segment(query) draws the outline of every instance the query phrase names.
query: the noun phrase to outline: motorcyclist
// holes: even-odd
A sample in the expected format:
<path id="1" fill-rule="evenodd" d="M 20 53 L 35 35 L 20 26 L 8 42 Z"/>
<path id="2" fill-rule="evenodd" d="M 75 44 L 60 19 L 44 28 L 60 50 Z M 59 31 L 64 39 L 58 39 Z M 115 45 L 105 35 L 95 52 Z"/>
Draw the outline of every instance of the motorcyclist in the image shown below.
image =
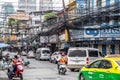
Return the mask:
<path id="1" fill-rule="evenodd" d="M 66 58 L 65 53 L 62 53 L 58 63 L 58 68 L 59 70 L 59 66 L 62 64 L 66 64 L 67 62 L 67 56 Z"/>
<path id="2" fill-rule="evenodd" d="M 14 55 L 14 57 L 11 63 L 13 65 L 11 66 L 10 66 L 8 70 L 8 74 L 9 80 L 11 80 L 12 74 L 15 73 L 16 69 L 17 70 L 18 56 L 16 55 Z"/>

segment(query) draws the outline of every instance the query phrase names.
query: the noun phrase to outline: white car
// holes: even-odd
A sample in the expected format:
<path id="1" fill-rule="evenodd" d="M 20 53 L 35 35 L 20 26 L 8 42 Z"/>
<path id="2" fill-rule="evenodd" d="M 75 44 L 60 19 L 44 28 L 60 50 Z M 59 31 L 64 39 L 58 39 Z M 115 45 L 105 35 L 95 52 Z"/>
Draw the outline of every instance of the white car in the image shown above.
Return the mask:
<path id="1" fill-rule="evenodd" d="M 67 67 L 69 69 L 72 71 L 74 71 L 76 69 L 81 69 L 83 66 L 88 64 L 98 58 L 101 58 L 102 57 L 99 52 L 99 50 L 95 48 L 83 47 L 70 47 L 68 51 L 67 58 L 68 58 Z"/>
<path id="2" fill-rule="evenodd" d="M 49 60 L 50 58 L 50 49 L 48 48 L 38 48 L 36 52 L 35 57 L 37 60 Z"/>
<path id="3" fill-rule="evenodd" d="M 31 49 L 27 54 L 27 58 L 34 58 L 35 56 L 34 57 L 34 53 Z"/>

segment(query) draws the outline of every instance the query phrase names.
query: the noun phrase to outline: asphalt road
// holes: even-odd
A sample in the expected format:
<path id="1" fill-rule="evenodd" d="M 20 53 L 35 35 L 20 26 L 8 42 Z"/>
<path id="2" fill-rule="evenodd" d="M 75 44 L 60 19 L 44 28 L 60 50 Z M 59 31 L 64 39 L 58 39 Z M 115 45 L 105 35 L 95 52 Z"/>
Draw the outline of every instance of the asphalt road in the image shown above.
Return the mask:
<path id="1" fill-rule="evenodd" d="M 39 61 L 32 58 L 30 59 L 26 59 L 26 57 L 24 57 L 25 61 L 30 61 L 30 63 L 29 67 L 25 67 L 24 70 L 23 77 L 24 75 L 24 80 L 77 80 L 78 75 L 78 71 L 73 72 L 69 71 L 69 68 L 67 71 L 66 75 L 59 75 L 57 69 L 57 65 L 49 62 L 50 61 Z M 7 78 L 6 71 L 4 71 L 0 70 L 0 80 L 9 80 Z"/>

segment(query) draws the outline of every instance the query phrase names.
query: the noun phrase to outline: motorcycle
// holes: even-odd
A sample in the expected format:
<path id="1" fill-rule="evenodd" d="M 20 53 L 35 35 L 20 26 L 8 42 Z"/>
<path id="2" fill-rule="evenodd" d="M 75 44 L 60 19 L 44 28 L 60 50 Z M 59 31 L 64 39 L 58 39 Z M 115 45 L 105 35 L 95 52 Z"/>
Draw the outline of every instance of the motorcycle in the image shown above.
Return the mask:
<path id="1" fill-rule="evenodd" d="M 20 78 L 20 80 L 23 80 L 23 64 L 19 63 L 18 62 L 16 66 L 16 70 L 17 71 L 13 72 L 13 67 L 11 65 L 8 69 L 8 78 L 12 80 L 14 78 Z M 11 70 L 12 70 L 12 71 L 11 72 Z"/>
<path id="2" fill-rule="evenodd" d="M 58 70 L 59 74 L 65 75 L 65 74 L 67 71 L 66 64 L 60 64 L 59 69 Z"/>

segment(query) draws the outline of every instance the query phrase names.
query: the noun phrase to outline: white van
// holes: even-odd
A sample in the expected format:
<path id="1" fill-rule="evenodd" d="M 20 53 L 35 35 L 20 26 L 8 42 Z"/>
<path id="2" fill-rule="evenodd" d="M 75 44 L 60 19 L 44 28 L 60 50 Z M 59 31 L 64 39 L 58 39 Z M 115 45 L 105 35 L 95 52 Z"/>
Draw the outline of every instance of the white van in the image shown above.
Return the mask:
<path id="1" fill-rule="evenodd" d="M 49 60 L 50 58 L 50 49 L 48 48 L 38 48 L 36 51 L 35 58 L 39 60 Z"/>
<path id="2" fill-rule="evenodd" d="M 71 69 L 69 70 L 74 71 L 74 69 L 79 69 L 90 62 L 102 56 L 99 54 L 99 50 L 95 48 L 81 47 L 72 47 L 74 48 L 69 48 L 67 56 L 68 58 L 68 64 L 67 65 L 68 69 Z"/>

